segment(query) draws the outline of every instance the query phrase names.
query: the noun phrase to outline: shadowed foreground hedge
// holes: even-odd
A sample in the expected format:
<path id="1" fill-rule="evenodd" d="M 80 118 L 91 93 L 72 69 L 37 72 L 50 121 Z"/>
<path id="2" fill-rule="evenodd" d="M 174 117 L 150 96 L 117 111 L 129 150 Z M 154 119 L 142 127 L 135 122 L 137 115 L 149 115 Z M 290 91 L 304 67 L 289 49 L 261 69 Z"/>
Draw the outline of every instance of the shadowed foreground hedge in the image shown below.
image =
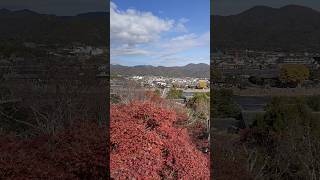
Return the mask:
<path id="1" fill-rule="evenodd" d="M 107 152 L 106 144 L 107 142 L 105 138 L 106 133 L 105 128 L 99 128 L 97 124 L 87 122 L 75 126 L 71 129 L 52 136 L 47 136 L 43 135 L 32 139 L 18 139 L 13 136 L 2 136 L 0 139 L 0 179 L 107 179 L 106 169 L 107 167 L 106 150 Z"/>

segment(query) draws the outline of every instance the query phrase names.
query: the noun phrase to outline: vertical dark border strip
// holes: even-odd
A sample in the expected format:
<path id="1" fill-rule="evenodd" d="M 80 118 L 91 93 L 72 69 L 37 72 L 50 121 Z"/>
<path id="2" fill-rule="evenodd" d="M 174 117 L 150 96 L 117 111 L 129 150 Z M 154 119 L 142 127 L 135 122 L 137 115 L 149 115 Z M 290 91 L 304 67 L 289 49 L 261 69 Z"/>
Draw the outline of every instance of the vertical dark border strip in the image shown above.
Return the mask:
<path id="1" fill-rule="evenodd" d="M 211 14 L 213 14 L 213 1 L 215 0 L 210 0 L 210 125 L 209 123 L 210 129 L 210 140 L 209 144 L 210 152 L 210 179 L 214 179 L 214 173 L 213 169 L 214 165 L 214 145 L 213 141 L 214 135 L 212 130 L 213 128 L 213 99 L 214 95 L 213 82 L 213 74 L 212 74 L 214 66 L 214 61 L 212 57 L 213 49 L 213 43 L 212 38 L 214 38 L 214 32 L 213 23 L 214 19 L 212 18 L 215 17 Z"/>
<path id="2" fill-rule="evenodd" d="M 110 127 L 110 0 L 107 0 L 109 5 L 107 8 L 109 8 L 107 11 L 108 16 L 107 19 L 107 42 L 107 49 L 108 51 L 106 67 L 107 66 L 107 88 L 106 109 L 107 107 L 106 116 L 106 157 L 107 159 L 106 164 L 107 162 L 106 169 L 107 176 L 110 180 L 110 150 Z"/>

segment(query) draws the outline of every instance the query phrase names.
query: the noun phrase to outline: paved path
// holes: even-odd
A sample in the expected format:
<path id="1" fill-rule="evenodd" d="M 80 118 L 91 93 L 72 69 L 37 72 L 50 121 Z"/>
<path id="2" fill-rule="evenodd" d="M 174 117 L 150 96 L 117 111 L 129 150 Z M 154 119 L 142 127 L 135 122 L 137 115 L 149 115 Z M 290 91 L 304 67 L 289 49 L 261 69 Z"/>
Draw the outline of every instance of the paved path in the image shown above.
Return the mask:
<path id="1" fill-rule="evenodd" d="M 210 89 L 189 89 L 177 88 L 177 90 L 183 90 L 183 92 L 198 93 L 196 92 L 200 93 L 203 93 L 210 92 Z"/>
<path id="2" fill-rule="evenodd" d="M 167 96 L 168 91 L 169 93 L 169 88 L 165 88 L 162 93 L 161 97 L 164 98 L 168 97 Z"/>

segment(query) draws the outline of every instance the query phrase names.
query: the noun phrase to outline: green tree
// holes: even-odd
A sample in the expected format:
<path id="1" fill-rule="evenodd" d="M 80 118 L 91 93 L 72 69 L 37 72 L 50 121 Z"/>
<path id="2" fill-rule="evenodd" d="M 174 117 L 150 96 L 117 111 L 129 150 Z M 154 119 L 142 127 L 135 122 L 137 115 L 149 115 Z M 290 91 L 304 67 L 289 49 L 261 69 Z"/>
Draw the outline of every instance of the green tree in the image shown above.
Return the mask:
<path id="1" fill-rule="evenodd" d="M 320 151 L 320 143 L 319 139 L 320 135 L 320 125 L 319 120 L 316 115 L 311 112 L 307 105 L 305 97 L 276 97 L 267 105 L 265 114 L 257 119 L 252 128 L 249 140 L 247 138 L 247 147 L 254 150 L 261 161 L 255 164 L 262 173 L 258 175 L 264 178 L 261 179 L 277 179 L 277 177 L 281 177 L 281 179 L 319 179 L 320 175 L 317 170 L 320 168 L 320 159 L 318 154 Z"/>
<path id="2" fill-rule="evenodd" d="M 303 97 L 274 97 L 270 103 L 265 108 L 266 112 L 263 117 L 256 121 L 255 126 L 265 129 L 269 131 L 279 132 L 284 131 L 296 124 L 304 125 L 302 124 L 309 125 L 311 119 L 313 119 L 312 113 L 307 105 L 307 100 Z"/>
<path id="3" fill-rule="evenodd" d="M 192 110 L 191 119 L 191 123 L 194 123 L 199 122 L 206 125 L 208 129 L 208 133 L 209 132 L 209 128 L 210 110 L 210 95 L 209 97 L 208 93 L 195 93 L 193 97 L 187 102 L 187 107 Z"/>
<path id="4" fill-rule="evenodd" d="M 158 89 L 157 88 L 154 92 L 157 96 L 161 96 L 160 90 Z"/>
<path id="5" fill-rule="evenodd" d="M 221 89 L 219 90 L 214 90 L 212 100 L 213 100 L 212 105 L 213 103 L 212 109 L 213 117 L 223 117 L 221 118 L 230 117 L 237 118 L 240 116 L 241 112 L 239 105 L 234 101 L 233 96 L 233 90 Z"/>
<path id="6" fill-rule="evenodd" d="M 179 99 L 183 98 L 183 91 L 181 90 L 179 90 L 175 88 L 171 88 L 168 93 L 167 98 L 168 99 Z"/>

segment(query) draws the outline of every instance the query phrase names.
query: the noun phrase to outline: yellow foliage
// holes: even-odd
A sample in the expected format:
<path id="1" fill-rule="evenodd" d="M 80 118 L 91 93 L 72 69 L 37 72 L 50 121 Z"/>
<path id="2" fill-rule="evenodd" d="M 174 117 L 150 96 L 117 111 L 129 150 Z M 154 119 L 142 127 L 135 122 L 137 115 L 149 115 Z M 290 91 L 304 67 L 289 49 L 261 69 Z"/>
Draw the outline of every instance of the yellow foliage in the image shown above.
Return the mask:
<path id="1" fill-rule="evenodd" d="M 208 86 L 206 82 L 207 81 L 202 80 L 199 80 L 197 87 L 200 89 L 203 89 L 208 87 Z"/>
<path id="2" fill-rule="evenodd" d="M 286 64 L 281 67 L 280 81 L 287 83 L 293 83 L 300 84 L 304 81 L 308 79 L 310 75 L 310 71 L 309 70 L 305 65 L 299 64 Z"/>

